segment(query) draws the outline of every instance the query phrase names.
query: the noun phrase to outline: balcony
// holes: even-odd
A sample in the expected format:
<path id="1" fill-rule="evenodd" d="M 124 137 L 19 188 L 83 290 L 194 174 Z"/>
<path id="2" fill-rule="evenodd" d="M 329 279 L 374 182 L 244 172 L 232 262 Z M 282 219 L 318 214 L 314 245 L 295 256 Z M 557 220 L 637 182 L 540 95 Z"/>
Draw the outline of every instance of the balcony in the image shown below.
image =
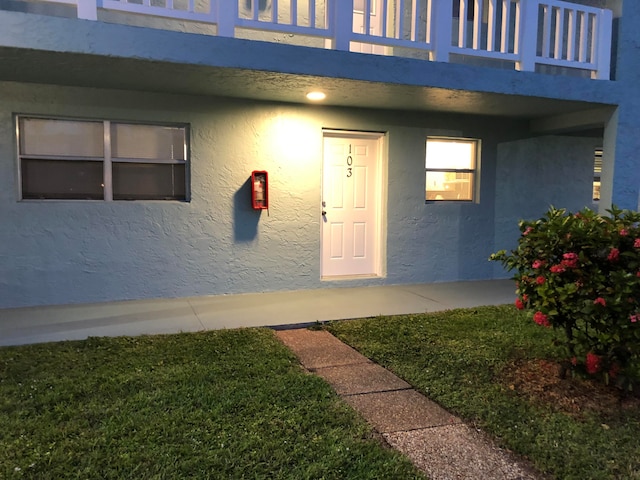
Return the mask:
<path id="1" fill-rule="evenodd" d="M 526 71 L 582 76 L 597 79 L 610 79 L 612 31 L 612 11 L 556 0 L 236 0 L 47 0 L 41 5 L 62 11 L 65 7 L 69 15 L 84 19 L 210 34 L 225 37 L 252 39 L 371 54 L 407 57 L 440 62 L 467 63 Z"/>

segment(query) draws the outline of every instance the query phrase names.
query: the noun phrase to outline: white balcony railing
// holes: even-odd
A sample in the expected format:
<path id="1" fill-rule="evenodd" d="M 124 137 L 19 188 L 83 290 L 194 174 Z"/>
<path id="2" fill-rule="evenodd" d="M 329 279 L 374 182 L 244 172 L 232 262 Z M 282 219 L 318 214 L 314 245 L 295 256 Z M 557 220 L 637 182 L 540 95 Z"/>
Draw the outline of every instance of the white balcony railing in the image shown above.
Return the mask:
<path id="1" fill-rule="evenodd" d="M 353 50 L 368 53 L 394 55 L 409 51 L 428 60 L 449 62 L 456 55 L 479 57 L 487 60 L 512 62 L 517 70 L 534 71 L 539 64 L 589 71 L 592 78 L 609 79 L 612 33 L 612 11 L 558 0 L 168 0 L 48 0 L 55 2 L 76 4 L 79 18 L 98 20 L 100 11 L 112 10 L 134 14 L 205 23 L 215 25 L 218 36 L 235 37 L 240 30 L 278 32 L 321 40 L 314 45 L 341 50 Z"/>

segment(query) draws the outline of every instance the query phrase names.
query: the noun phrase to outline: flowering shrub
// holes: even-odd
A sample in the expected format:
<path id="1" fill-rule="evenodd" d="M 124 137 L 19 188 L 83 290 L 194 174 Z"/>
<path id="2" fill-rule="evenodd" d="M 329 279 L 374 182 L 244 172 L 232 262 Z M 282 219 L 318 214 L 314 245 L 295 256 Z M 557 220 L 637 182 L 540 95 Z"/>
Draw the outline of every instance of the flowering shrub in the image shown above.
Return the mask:
<path id="1" fill-rule="evenodd" d="M 588 209 L 574 214 L 552 207 L 540 220 L 520 222 L 521 235 L 516 249 L 508 253 L 504 249 L 492 255 L 489 259 L 501 262 L 508 269 L 514 271 L 518 297 L 515 302 L 517 308 L 530 310 L 533 314 L 533 321 L 544 327 L 552 327 L 561 331 L 567 360 L 564 372 L 569 368 L 589 374 L 631 389 L 640 379 L 640 213 L 614 208 L 608 211 L 611 216 L 601 216 Z"/>

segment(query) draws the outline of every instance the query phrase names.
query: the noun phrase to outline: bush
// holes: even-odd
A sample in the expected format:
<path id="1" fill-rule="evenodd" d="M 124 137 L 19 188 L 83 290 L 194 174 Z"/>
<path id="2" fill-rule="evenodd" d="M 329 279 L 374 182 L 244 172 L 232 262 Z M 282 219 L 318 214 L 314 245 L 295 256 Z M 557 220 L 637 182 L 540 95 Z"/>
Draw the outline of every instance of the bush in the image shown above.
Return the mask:
<path id="1" fill-rule="evenodd" d="M 509 253 L 503 250 L 491 255 L 490 259 L 501 262 L 509 270 L 514 270 L 518 297 L 515 302 L 518 308 L 531 310 L 533 321 L 544 327 L 552 327 L 562 332 L 560 344 L 565 350 L 564 374 L 570 369 L 598 377 L 631 390 L 640 377 L 640 213 L 614 208 L 608 210 L 609 216 L 602 216 L 587 208 L 575 214 L 552 207 L 541 219 L 534 221 L 521 221 L 519 225 L 521 233 L 517 248 Z"/>

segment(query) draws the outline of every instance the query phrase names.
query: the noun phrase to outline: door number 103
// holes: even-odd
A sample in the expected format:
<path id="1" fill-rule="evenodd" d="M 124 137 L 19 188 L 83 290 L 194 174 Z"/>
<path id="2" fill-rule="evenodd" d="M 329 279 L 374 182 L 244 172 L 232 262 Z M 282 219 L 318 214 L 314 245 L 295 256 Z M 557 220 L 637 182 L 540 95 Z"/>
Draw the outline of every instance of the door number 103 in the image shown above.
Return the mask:
<path id="1" fill-rule="evenodd" d="M 352 176 L 353 174 L 352 165 L 353 163 L 353 159 L 351 155 L 352 151 L 352 147 L 350 143 L 349 148 L 349 155 L 348 155 L 346 160 L 347 168 L 347 172 L 346 177 L 348 178 Z"/>

